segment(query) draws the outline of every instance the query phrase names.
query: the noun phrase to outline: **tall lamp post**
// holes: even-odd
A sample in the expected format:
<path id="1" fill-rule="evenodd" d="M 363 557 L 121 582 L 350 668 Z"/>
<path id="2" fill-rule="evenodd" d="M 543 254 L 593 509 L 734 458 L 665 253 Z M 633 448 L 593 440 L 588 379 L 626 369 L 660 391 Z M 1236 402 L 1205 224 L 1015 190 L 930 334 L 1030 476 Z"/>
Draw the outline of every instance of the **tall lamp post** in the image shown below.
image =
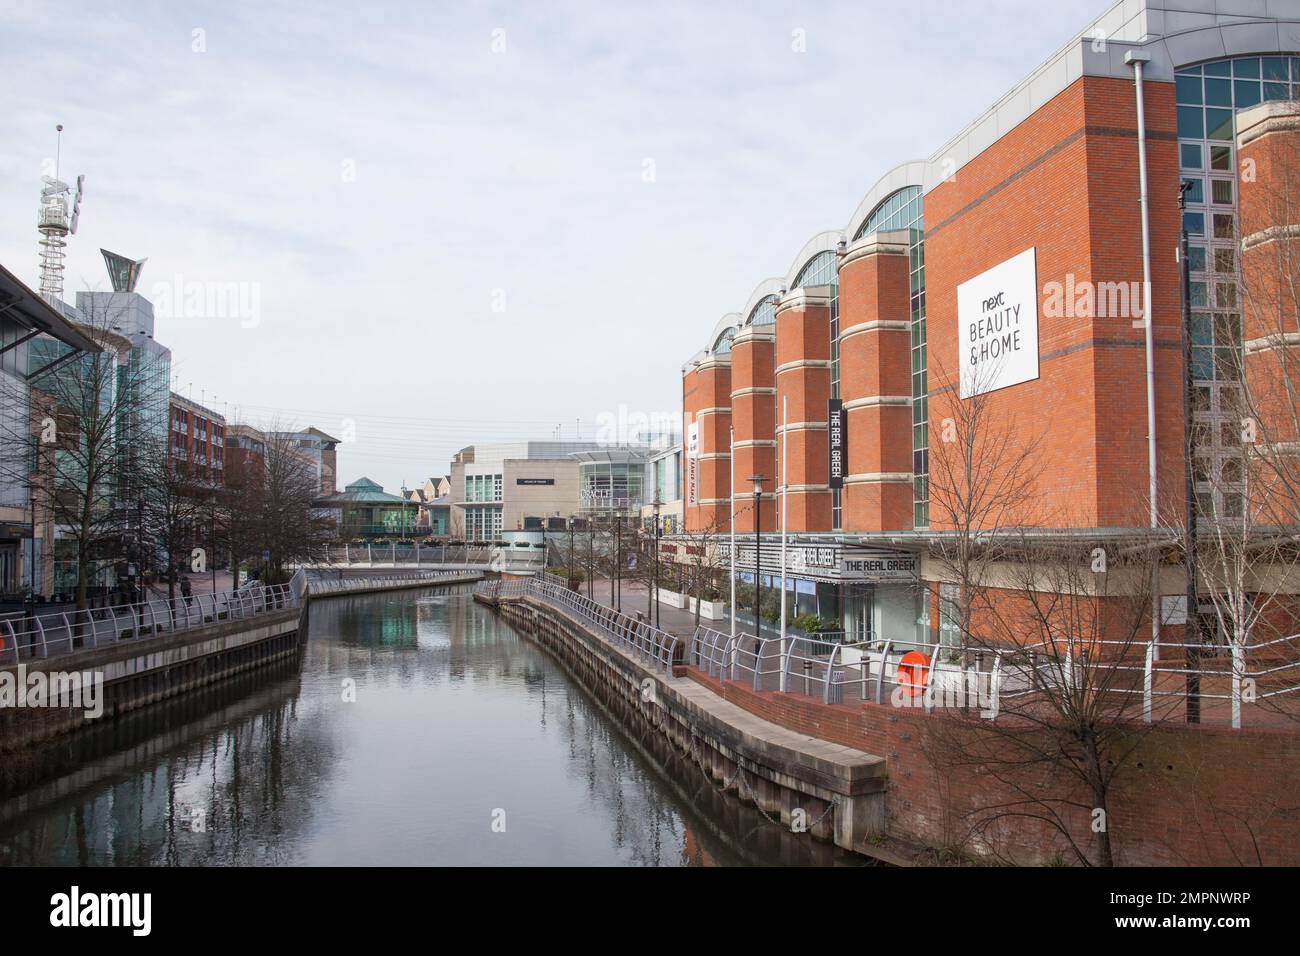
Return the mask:
<path id="1" fill-rule="evenodd" d="M 755 510 L 755 621 L 756 636 L 761 640 L 761 564 L 761 500 L 765 475 L 755 474 L 750 477 L 753 487 L 753 495 Z"/>
<path id="2" fill-rule="evenodd" d="M 1189 247 L 1189 239 L 1184 214 L 1180 242 L 1180 254 L 1182 302 L 1182 348 L 1184 367 L 1183 410 L 1185 474 L 1186 541 L 1185 567 L 1187 608 L 1184 641 L 1188 646 L 1186 656 L 1186 722 L 1200 723 L 1201 698 L 1199 649 L 1195 645 L 1200 645 L 1197 549 L 1198 519 L 1195 491 L 1195 441 L 1192 398 L 1194 386 L 1193 349 Z M 1185 181 L 1180 185 L 1179 200 L 1180 213 L 1185 210 L 1186 194 L 1192 183 Z"/>
<path id="3" fill-rule="evenodd" d="M 655 626 L 658 630 L 660 626 L 660 617 L 658 587 L 659 561 L 661 522 L 660 514 L 663 503 L 657 494 L 652 504 L 654 525 L 654 604 Z"/>

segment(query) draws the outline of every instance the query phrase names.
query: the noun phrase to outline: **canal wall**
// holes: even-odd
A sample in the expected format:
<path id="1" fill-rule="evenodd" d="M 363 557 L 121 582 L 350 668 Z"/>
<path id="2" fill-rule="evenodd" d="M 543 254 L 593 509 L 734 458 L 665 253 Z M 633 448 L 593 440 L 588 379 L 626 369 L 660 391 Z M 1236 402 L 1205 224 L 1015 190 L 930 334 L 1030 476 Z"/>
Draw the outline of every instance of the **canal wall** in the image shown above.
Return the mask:
<path id="1" fill-rule="evenodd" d="M 502 617 L 552 652 L 580 683 L 602 699 L 614 701 L 626 726 L 654 731 L 726 791 L 754 804 L 765 814 L 795 831 L 801 829 L 844 849 L 871 855 L 872 840 L 885 831 L 885 762 L 882 757 L 797 733 L 751 714 L 678 672 L 668 675 L 594 633 L 568 612 L 532 597 L 498 598 L 477 593 L 474 599 L 495 608 Z"/>
<path id="2" fill-rule="evenodd" d="M 82 650 L 70 655 L 0 666 L 0 688 L 39 685 L 64 689 L 58 697 L 39 706 L 18 706 L 0 696 L 0 753 L 15 753 L 87 726 L 254 669 L 299 657 L 310 603 L 315 599 L 476 582 L 484 576 L 479 571 L 306 581 L 298 605 L 215 622 L 183 631 L 170 631 Z M 74 677 L 82 683 L 95 682 L 98 687 L 93 712 L 87 707 L 86 691 L 74 699 L 70 679 Z"/>
<path id="3" fill-rule="evenodd" d="M 0 681 L 32 687 L 38 683 L 66 688 L 59 701 L 53 698 L 45 706 L 0 706 L 0 752 L 20 750 L 83 727 L 271 663 L 300 655 L 300 608 L 267 611 L 252 618 L 227 620 L 205 627 L 86 650 L 70 656 L 27 662 L 0 667 Z M 94 713 L 88 712 L 86 692 L 74 703 L 67 679 L 72 675 L 99 685 Z"/>

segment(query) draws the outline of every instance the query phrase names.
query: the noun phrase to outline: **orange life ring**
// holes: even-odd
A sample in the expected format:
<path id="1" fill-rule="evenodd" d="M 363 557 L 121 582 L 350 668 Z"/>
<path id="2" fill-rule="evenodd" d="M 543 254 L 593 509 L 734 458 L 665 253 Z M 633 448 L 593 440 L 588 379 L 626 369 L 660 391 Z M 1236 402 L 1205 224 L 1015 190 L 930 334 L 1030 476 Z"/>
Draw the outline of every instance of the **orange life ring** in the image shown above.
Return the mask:
<path id="1" fill-rule="evenodd" d="M 910 698 L 914 698 L 923 692 L 926 682 L 930 665 L 930 658 L 922 652 L 913 650 L 904 654 L 900 660 L 897 669 L 896 681 L 903 695 Z"/>

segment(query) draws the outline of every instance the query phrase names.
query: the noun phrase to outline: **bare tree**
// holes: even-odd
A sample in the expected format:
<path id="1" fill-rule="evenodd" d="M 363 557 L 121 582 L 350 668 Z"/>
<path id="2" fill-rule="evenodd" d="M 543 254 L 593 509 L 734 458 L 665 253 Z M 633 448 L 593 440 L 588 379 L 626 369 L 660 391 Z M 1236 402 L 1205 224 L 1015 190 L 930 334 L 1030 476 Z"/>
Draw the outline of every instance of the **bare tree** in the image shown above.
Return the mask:
<path id="1" fill-rule="evenodd" d="M 961 381 L 968 398 L 950 393 L 943 402 L 933 400 L 939 441 L 929 449 L 929 501 L 931 526 L 937 530 L 930 554 L 958 590 L 953 609 L 955 631 L 962 643 L 972 640 L 972 611 L 989 576 L 1019 540 L 1014 530 L 1044 522 L 1035 493 L 1041 472 L 1040 451 L 1042 434 L 1033 432 L 1004 408 L 994 408 L 995 394 L 989 388 L 997 373 L 997 367 L 988 363 Z M 937 365 L 937 381 L 946 379 L 942 365 Z"/>
<path id="2" fill-rule="evenodd" d="M 1243 703 L 1253 700 L 1265 709 L 1296 719 L 1300 714 L 1286 687 L 1295 688 L 1300 671 L 1300 248 L 1284 227 L 1300 215 L 1300 150 L 1293 137 L 1270 137 L 1271 144 L 1261 158 L 1268 168 L 1243 171 L 1240 183 L 1242 241 L 1237 250 L 1212 249 L 1213 269 L 1226 280 L 1215 284 L 1215 305 L 1228 309 L 1241 305 L 1240 328 L 1234 310 L 1214 314 L 1211 330 L 1220 382 L 1217 408 L 1202 399 L 1194 405 L 1193 440 L 1197 530 L 1195 550 L 1198 604 L 1196 633 L 1208 646 L 1205 655 L 1229 654 L 1229 694 L 1233 726 L 1241 725 Z"/>
<path id="3" fill-rule="evenodd" d="M 100 300 L 91 297 L 80 311 L 76 322 L 104 351 L 97 354 L 72 354 L 70 347 L 52 339 L 38 339 L 29 344 L 30 384 L 52 414 L 18 428 L 8 425 L 0 441 L 25 449 L 24 454 L 4 460 L 30 463 L 43 460 L 49 463 L 48 471 L 5 476 L 32 483 L 42 479 L 44 487 L 33 487 L 33 502 L 45 507 L 71 547 L 75 566 L 77 607 L 87 607 L 88 589 L 101 570 L 125 552 L 135 551 L 141 573 L 152 563 L 139 522 L 140 507 L 131 507 L 141 494 L 139 473 L 148 442 L 165 436 L 168 392 L 165 364 L 152 350 L 132 347 L 132 341 L 114 331 L 122 316 Z M 27 395 L 3 395 L 3 402 L 27 401 Z"/>
<path id="4" fill-rule="evenodd" d="M 1053 838 L 1080 864 L 1110 866 L 1116 863 L 1114 792 L 1142 738 L 1156 725 L 1175 716 L 1182 700 L 1176 695 L 1154 696 L 1148 712 L 1144 681 L 1148 650 L 1153 568 L 1163 557 L 1146 536 L 1100 545 L 1078 539 L 1045 541 L 1025 533 L 1003 551 L 1008 559 L 999 570 L 998 589 L 983 590 L 973 611 L 974 625 L 966 652 L 996 666 L 946 675 L 948 684 L 960 691 L 976 681 L 985 696 L 975 708 L 964 697 L 935 724 L 933 760 L 947 769 L 964 768 L 996 782 L 985 790 L 986 803 L 967 812 L 965 841 L 974 841 L 991 854 L 1011 861 L 1015 831 L 1037 826 L 1039 844 Z"/>
<path id="5" fill-rule="evenodd" d="M 327 538 L 326 523 L 314 514 L 312 503 L 319 493 L 319 483 L 313 464 L 296 446 L 292 438 L 283 432 L 269 431 L 266 438 L 265 464 L 260 501 L 260 513 L 263 549 L 266 555 L 268 583 L 278 583 L 286 579 L 285 569 L 288 564 L 313 557 Z"/>
<path id="6" fill-rule="evenodd" d="M 210 480 L 205 480 L 191 471 L 187 462 L 169 452 L 168 446 L 164 442 L 150 441 L 140 450 L 138 479 L 144 503 L 144 533 L 167 557 L 166 575 L 169 600 L 175 600 L 178 565 L 188 557 L 196 539 L 196 530 L 215 500 L 218 491 Z"/>

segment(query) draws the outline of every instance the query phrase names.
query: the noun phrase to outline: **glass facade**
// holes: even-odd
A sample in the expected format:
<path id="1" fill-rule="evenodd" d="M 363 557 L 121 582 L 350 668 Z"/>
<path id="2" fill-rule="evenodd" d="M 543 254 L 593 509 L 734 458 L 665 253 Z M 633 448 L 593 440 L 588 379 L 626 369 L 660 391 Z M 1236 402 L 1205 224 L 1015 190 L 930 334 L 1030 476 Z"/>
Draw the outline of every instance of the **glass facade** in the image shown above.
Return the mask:
<path id="1" fill-rule="evenodd" d="M 1190 295 L 1193 379 L 1193 410 L 1197 439 L 1194 473 L 1199 506 L 1207 513 L 1233 518 L 1243 512 L 1241 447 L 1236 424 L 1241 409 L 1242 323 L 1238 297 L 1239 264 L 1238 181 L 1234 119 L 1236 111 L 1267 101 L 1294 99 L 1300 91 L 1300 57 L 1268 56 L 1220 60 L 1178 70 L 1175 81 L 1179 155 L 1182 180 L 1186 184 L 1184 224 L 1189 236 Z"/>
<path id="2" fill-rule="evenodd" d="M 587 509 L 619 511 L 640 508 L 645 502 L 643 498 L 643 483 L 646 464 L 642 461 L 624 462 L 584 462 L 580 467 L 580 492 L 582 506 Z"/>
<path id="3" fill-rule="evenodd" d="M 465 501 L 471 503 L 502 502 L 503 488 L 503 476 L 499 474 L 487 474 L 483 475 L 465 475 Z"/>
<path id="4" fill-rule="evenodd" d="M 914 523 L 915 529 L 929 526 L 928 446 L 928 372 L 926 335 L 923 200 L 920 186 L 910 186 L 895 192 L 880 203 L 859 229 L 854 240 L 875 232 L 905 230 L 909 233 L 909 269 L 911 374 Z"/>
<path id="5" fill-rule="evenodd" d="M 502 507 L 470 507 L 465 509 L 466 541 L 494 541 L 500 538 L 502 526 Z"/>

